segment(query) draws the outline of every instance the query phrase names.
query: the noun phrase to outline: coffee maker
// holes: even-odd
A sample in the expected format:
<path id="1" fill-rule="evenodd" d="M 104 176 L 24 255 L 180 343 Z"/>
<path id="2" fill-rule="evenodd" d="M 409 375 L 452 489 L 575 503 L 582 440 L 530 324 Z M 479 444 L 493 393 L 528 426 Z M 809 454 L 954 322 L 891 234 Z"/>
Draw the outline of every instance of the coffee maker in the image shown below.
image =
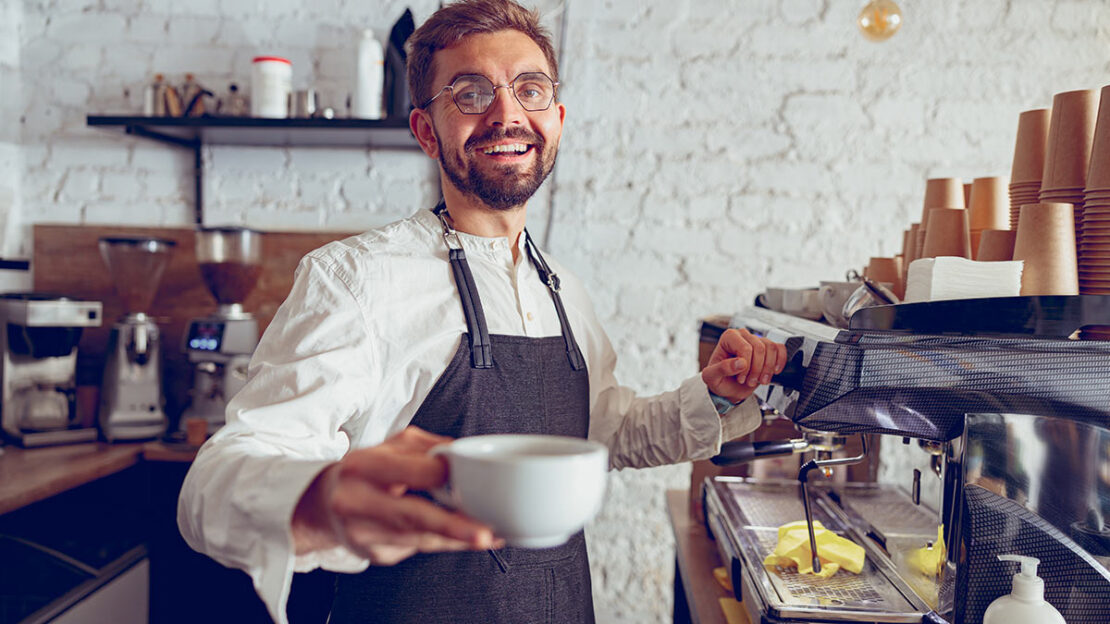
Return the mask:
<path id="1" fill-rule="evenodd" d="M 100 326 L 102 313 L 101 303 L 96 301 L 78 301 L 67 297 L 35 293 L 8 293 L 0 295 L 0 322 L 4 323 L 0 336 L 0 351 L 3 359 L 0 368 L 0 418 L 5 436 L 25 447 L 94 441 L 97 429 L 80 424 L 76 406 L 76 373 L 77 347 L 83 328 Z"/>
<path id="2" fill-rule="evenodd" d="M 180 427 L 183 431 L 188 419 L 199 418 L 206 420 L 208 433 L 212 433 L 224 424 L 226 404 L 245 384 L 248 364 L 258 342 L 258 326 L 254 316 L 243 309 L 243 303 L 252 291 L 261 272 L 262 234 L 256 231 L 242 228 L 199 228 L 196 233 L 196 256 L 202 277 L 217 302 L 217 310 L 211 315 L 191 320 L 185 338 L 184 350 L 190 362 L 194 364 L 193 386 L 190 392 L 191 400 L 181 419 Z"/>
<path id="3" fill-rule="evenodd" d="M 1110 400 L 1105 387 L 1110 374 L 1110 342 L 1069 340 L 1079 327 L 1110 324 L 1110 297 L 1086 295 L 1063 297 L 1020 297 L 878 306 L 856 312 L 846 331 L 754 307 L 734 315 L 731 324 L 786 344 L 789 362 L 785 370 L 757 393 L 767 412 L 790 420 L 801 433 L 796 440 L 725 443 L 716 463 L 727 464 L 795 453 L 806 454 L 797 480 L 766 480 L 730 477 L 707 477 L 702 489 L 707 526 L 752 621 L 764 624 L 827 622 L 978 624 L 988 604 L 1009 591 L 1013 572 L 997 556 L 1011 554 L 1038 557 L 1047 600 L 1072 624 L 1110 622 Z M 777 527 L 803 519 L 810 529 L 810 550 L 819 556 L 821 548 L 813 536 L 814 521 L 862 546 L 867 558 L 859 575 L 840 570 L 826 579 L 764 561 L 778 539 Z M 832 483 L 824 473 L 867 458 L 879 460 L 876 483 Z M 859 436 L 864 453 L 844 453 L 842 441 Z"/>
<path id="4" fill-rule="evenodd" d="M 175 242 L 156 238 L 117 238 L 100 238 L 99 248 L 124 306 L 124 314 L 112 325 L 102 385 L 98 424 L 106 441 L 147 439 L 157 437 L 165 433 L 166 419 L 163 408 L 161 333 L 148 313 Z"/>

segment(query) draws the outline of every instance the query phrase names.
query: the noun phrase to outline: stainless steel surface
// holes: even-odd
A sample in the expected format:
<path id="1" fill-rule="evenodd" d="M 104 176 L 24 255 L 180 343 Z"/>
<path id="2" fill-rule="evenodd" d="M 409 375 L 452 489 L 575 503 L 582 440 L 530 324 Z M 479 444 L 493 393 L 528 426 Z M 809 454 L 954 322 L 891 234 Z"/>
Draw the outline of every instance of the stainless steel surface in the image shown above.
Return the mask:
<path id="1" fill-rule="evenodd" d="M 1106 570 L 1110 570 L 1110 430 L 1103 426 L 1045 417 L 1016 414 L 974 414 L 967 417 L 967 446 L 962 460 L 965 484 L 978 486 L 1017 502 L 1078 543 Z"/>
<path id="2" fill-rule="evenodd" d="M 83 328 L 100 325 L 101 319 L 101 302 L 81 301 L 32 293 L 10 293 L 0 296 L 0 422 L 4 435 L 24 446 L 40 446 L 88 441 L 95 438 L 95 430 L 81 425 L 76 404 L 76 377 L 77 345 Z"/>
<path id="3" fill-rule="evenodd" d="M 762 482 L 748 479 L 717 477 L 707 480 L 707 512 L 725 534 L 715 531 L 716 538 L 727 543 L 722 549 L 728 560 L 734 557 L 742 560 L 739 566 L 730 566 L 732 573 L 740 572 L 744 578 L 731 578 L 734 585 L 742 584 L 749 591 L 744 597 L 745 606 L 754 611 L 753 622 L 765 615 L 780 619 L 861 622 L 919 622 L 929 608 L 897 575 L 880 550 L 853 526 L 853 521 L 829 496 L 829 487 L 815 488 L 813 499 L 814 517 L 828 529 L 865 547 L 866 558 L 862 572 L 858 575 L 842 570 L 828 579 L 798 574 L 795 569 L 779 567 L 769 569 L 763 565 L 764 558 L 773 551 L 778 539 L 778 526 L 799 520 L 804 510 L 797 481 Z"/>

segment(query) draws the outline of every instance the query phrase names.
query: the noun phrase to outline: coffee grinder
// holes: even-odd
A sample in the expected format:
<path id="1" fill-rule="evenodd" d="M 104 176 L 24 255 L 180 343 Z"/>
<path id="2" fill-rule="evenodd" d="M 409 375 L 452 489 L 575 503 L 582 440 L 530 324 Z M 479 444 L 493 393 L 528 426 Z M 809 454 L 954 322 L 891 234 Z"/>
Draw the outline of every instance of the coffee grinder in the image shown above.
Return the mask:
<path id="1" fill-rule="evenodd" d="M 99 422 L 103 437 L 108 441 L 155 438 L 165 433 L 166 419 L 163 408 L 160 330 L 147 313 L 166 267 L 174 242 L 155 238 L 102 238 L 99 243 L 100 250 L 125 309 L 124 314 L 113 325 L 110 336 L 101 394 Z"/>
<path id="2" fill-rule="evenodd" d="M 216 312 L 208 316 L 192 320 L 186 334 L 184 349 L 189 361 L 194 364 L 194 378 L 190 404 L 179 423 L 182 430 L 189 419 L 201 418 L 208 422 L 207 431 L 212 433 L 224 424 L 226 403 L 245 385 L 248 365 L 258 341 L 258 325 L 252 314 L 244 310 L 243 303 L 254 288 L 261 272 L 262 234 L 249 228 L 199 228 L 196 233 L 196 255 L 202 277 L 218 304 Z"/>
<path id="3" fill-rule="evenodd" d="M 35 293 L 7 293 L 0 296 L 0 396 L 0 417 L 4 433 L 10 439 L 25 447 L 95 441 L 96 429 L 79 422 L 76 406 L 76 377 L 77 345 L 84 327 L 95 327 L 101 324 L 101 303 L 97 301 L 79 301 L 65 297 Z"/>

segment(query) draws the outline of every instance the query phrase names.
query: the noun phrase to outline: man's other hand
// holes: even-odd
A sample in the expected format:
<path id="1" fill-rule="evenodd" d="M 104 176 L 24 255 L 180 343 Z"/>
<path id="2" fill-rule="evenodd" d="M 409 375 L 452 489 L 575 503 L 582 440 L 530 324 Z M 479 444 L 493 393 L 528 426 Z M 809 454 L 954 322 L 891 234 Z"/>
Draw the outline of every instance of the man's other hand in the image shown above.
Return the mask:
<path id="1" fill-rule="evenodd" d="M 447 510 L 424 498 L 408 494 L 409 490 L 432 490 L 446 484 L 448 467 L 443 459 L 428 455 L 429 449 L 452 440 L 411 426 L 377 446 L 354 450 L 319 474 L 302 496 L 294 512 L 292 526 L 296 552 L 300 554 L 343 545 L 377 565 L 392 565 L 419 552 L 479 550 L 500 546 L 490 528 L 462 514 Z"/>
<path id="2" fill-rule="evenodd" d="M 752 394 L 759 384 L 768 384 L 772 376 L 782 372 L 786 363 L 786 351 L 784 345 L 753 335 L 745 329 L 728 329 L 721 336 L 706 367 L 702 370 L 702 378 L 710 391 L 735 403 L 740 403 Z"/>

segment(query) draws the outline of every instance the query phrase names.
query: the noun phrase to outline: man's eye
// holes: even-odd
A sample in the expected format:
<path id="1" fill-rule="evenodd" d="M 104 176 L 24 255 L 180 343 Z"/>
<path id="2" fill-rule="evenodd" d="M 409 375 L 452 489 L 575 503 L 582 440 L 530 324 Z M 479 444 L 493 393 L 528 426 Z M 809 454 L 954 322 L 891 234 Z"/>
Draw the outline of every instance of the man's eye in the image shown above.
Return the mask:
<path id="1" fill-rule="evenodd" d="M 526 85 L 518 89 L 518 96 L 525 99 L 536 100 L 545 97 L 545 90 L 541 87 L 537 85 Z"/>

